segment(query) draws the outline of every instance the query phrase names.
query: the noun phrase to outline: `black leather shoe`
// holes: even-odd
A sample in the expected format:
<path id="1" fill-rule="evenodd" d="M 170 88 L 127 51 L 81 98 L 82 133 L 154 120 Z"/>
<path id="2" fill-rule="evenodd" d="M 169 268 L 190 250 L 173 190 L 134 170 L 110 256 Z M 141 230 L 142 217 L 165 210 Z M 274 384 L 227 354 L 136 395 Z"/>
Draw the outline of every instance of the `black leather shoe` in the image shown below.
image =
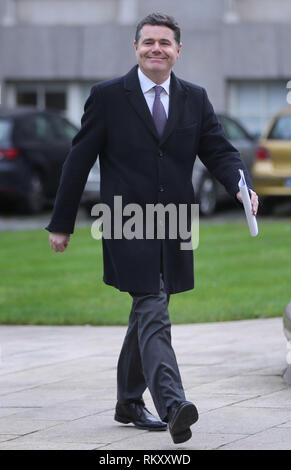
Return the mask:
<path id="1" fill-rule="evenodd" d="M 132 402 L 128 404 L 123 404 L 117 403 L 115 413 L 114 419 L 119 422 L 126 424 L 133 423 L 137 428 L 152 431 L 162 431 L 167 429 L 167 423 L 162 422 L 156 418 L 147 410 L 145 406 L 139 403 Z"/>
<path id="2" fill-rule="evenodd" d="M 170 433 L 173 440 L 174 444 L 185 442 L 191 438 L 192 434 L 190 427 L 193 424 L 198 420 L 198 412 L 194 404 L 188 401 L 184 401 L 170 410 L 168 418 L 168 424 Z"/>

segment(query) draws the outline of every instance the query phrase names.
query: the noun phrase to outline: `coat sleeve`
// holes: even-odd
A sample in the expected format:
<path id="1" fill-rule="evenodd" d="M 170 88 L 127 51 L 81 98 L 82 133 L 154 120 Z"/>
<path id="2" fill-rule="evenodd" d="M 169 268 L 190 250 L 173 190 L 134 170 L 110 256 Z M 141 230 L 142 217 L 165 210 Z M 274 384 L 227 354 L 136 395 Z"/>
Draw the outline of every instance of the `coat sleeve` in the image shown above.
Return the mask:
<path id="1" fill-rule="evenodd" d="M 72 141 L 72 147 L 63 165 L 59 186 L 57 192 L 52 215 L 50 223 L 44 228 L 51 232 L 74 233 L 75 220 L 82 195 L 88 176 L 89 172 L 96 160 L 104 145 L 105 136 L 104 109 L 102 102 L 102 98 L 98 86 L 94 85 L 84 107 L 84 113 L 81 120 L 81 128 Z"/>
<path id="2" fill-rule="evenodd" d="M 253 190 L 252 181 L 238 151 L 228 140 L 223 129 L 216 116 L 212 105 L 209 100 L 205 89 L 203 89 L 203 111 L 200 138 L 198 150 L 198 156 L 213 176 L 224 185 L 229 194 L 238 202 L 236 195 L 238 191 L 238 182 L 240 178 L 238 169 L 243 169 L 248 187 Z"/>

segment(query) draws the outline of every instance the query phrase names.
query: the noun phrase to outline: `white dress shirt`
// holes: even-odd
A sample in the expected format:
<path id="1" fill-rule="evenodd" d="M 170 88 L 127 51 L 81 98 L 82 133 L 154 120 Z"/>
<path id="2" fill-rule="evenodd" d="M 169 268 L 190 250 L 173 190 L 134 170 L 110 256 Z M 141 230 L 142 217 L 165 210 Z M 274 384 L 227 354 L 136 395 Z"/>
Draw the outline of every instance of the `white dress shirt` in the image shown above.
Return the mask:
<path id="1" fill-rule="evenodd" d="M 155 96 L 155 92 L 154 88 L 157 84 L 155 83 L 149 78 L 138 68 L 138 75 L 140 83 L 141 88 L 149 108 L 152 114 L 153 105 Z M 169 104 L 170 80 L 170 75 L 167 80 L 160 85 L 163 89 L 160 95 L 160 99 L 165 109 L 165 111 L 168 118 Z"/>

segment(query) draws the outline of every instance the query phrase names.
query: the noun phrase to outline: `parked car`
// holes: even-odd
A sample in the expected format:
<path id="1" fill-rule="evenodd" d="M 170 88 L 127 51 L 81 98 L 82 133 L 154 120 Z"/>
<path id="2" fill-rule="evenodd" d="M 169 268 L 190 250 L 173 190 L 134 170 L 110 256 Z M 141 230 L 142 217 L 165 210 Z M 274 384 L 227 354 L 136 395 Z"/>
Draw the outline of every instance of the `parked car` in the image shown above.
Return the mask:
<path id="1" fill-rule="evenodd" d="M 201 215 L 208 216 L 214 213 L 218 204 L 230 200 L 230 197 L 223 186 L 212 176 L 198 157 L 197 156 L 194 166 L 192 178 L 193 186 L 195 188 L 195 192 Z M 233 145 L 237 148 L 240 153 L 241 157 L 244 162 L 249 173 L 251 174 L 254 160 L 255 144 L 255 138 L 249 134 L 245 128 L 236 120 L 222 113 L 217 113 L 217 117 L 223 127 L 227 137 Z"/>
<path id="2" fill-rule="evenodd" d="M 272 209 L 275 202 L 281 197 L 286 198 L 291 196 L 291 105 L 276 114 L 270 122 L 266 130 L 262 135 L 258 143 L 255 155 L 255 161 L 253 169 L 253 178 L 255 189 L 262 202 L 262 212 L 269 213 Z"/>
<path id="3" fill-rule="evenodd" d="M 4 109 L 0 107 L 0 199 L 15 201 L 20 209 L 30 213 L 38 213 L 43 207 L 45 202 L 55 198 L 60 178 L 63 163 L 70 149 L 72 139 L 79 129 L 55 111 L 40 111 L 33 108 Z"/>

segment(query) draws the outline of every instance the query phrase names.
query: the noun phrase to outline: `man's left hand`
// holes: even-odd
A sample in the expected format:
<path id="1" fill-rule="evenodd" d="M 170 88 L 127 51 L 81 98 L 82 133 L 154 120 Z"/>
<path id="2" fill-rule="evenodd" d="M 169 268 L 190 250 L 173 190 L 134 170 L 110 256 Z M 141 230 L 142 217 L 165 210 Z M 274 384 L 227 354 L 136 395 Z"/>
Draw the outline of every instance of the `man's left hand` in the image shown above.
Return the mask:
<path id="1" fill-rule="evenodd" d="M 258 200 L 258 196 L 257 195 L 253 190 L 249 189 L 250 196 L 251 198 L 252 212 L 254 216 L 256 216 L 258 209 L 259 204 Z M 242 202 L 242 198 L 240 190 L 236 195 L 237 199 L 241 202 Z"/>

